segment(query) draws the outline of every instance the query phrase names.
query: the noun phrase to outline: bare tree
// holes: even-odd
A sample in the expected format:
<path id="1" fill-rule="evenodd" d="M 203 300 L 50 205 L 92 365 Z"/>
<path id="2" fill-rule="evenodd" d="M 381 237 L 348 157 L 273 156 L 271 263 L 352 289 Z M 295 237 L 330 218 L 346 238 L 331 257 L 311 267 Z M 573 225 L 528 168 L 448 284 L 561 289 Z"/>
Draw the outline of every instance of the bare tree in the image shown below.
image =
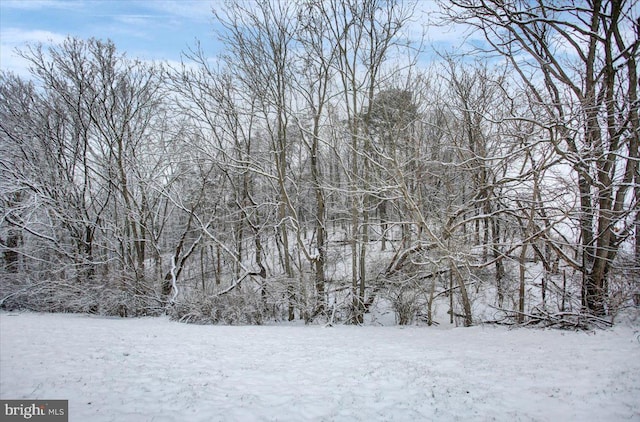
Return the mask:
<path id="1" fill-rule="evenodd" d="M 294 319 L 295 290 L 294 285 L 294 270 L 289 235 L 289 224 L 292 218 L 288 194 L 289 138 L 290 100 L 291 86 L 290 61 L 292 57 L 292 45 L 296 28 L 296 18 L 294 8 L 289 2 L 273 2 L 264 0 L 257 2 L 256 7 L 252 8 L 239 2 L 233 2 L 226 5 L 224 12 L 216 13 L 216 17 L 224 25 L 226 32 L 222 37 L 229 48 L 228 59 L 237 78 L 260 105 L 255 111 L 262 114 L 263 126 L 271 144 L 270 149 L 273 156 L 274 170 L 273 179 L 277 184 L 278 198 L 278 244 L 284 273 L 289 281 L 289 320 Z"/>
<path id="2" fill-rule="evenodd" d="M 331 1 L 324 4 L 322 11 L 327 22 L 327 32 L 337 49 L 335 64 L 338 91 L 342 97 L 339 107 L 347 127 L 348 151 L 345 172 L 350 203 L 350 218 L 352 322 L 362 324 L 365 307 L 365 294 L 367 282 L 367 250 L 370 238 L 370 214 L 372 209 L 370 177 L 371 165 L 369 156 L 371 152 L 371 137 L 368 119 L 380 82 L 387 74 L 385 67 L 394 49 L 402 45 L 399 34 L 412 15 L 412 7 L 395 1 L 385 2 L 373 0 L 362 2 L 345 2 Z"/>
<path id="3" fill-rule="evenodd" d="M 632 1 L 589 1 L 583 7 L 575 4 L 560 5 L 543 0 L 532 2 L 517 1 L 508 3 L 480 0 L 442 2 L 446 14 L 455 21 L 471 25 L 483 34 L 489 50 L 502 54 L 511 64 L 535 101 L 544 105 L 544 113 L 537 117 L 537 125 L 547 130 L 555 151 L 571 169 L 575 176 L 579 205 L 574 215 L 579 224 L 578 260 L 563 253 L 563 260 L 583 274 L 582 296 L 584 309 L 597 315 L 607 314 L 608 278 L 621 244 L 629 237 L 638 207 L 632 188 L 638 165 L 638 149 L 639 129 L 636 56 L 639 46 L 639 29 Z"/>
<path id="4" fill-rule="evenodd" d="M 4 214 L 4 221 L 46 246 L 46 250 L 29 255 L 25 248 L 21 251 L 31 263 L 43 262 L 50 263 L 48 271 L 60 269 L 55 279 L 74 279 L 79 283 L 93 281 L 99 270 L 101 276 L 118 275 L 123 287 L 143 295 L 153 287 L 145 284 L 148 248 L 157 249 L 155 231 L 161 201 L 151 186 L 156 175 L 166 171 L 165 156 L 155 153 L 163 141 L 160 131 L 167 119 L 161 106 L 159 70 L 127 58 L 117 52 L 113 43 L 91 39 L 85 41 L 69 37 L 62 43 L 46 50 L 40 46 L 31 46 L 20 53 L 32 64 L 33 84 L 29 85 L 3 78 L 2 89 L 15 93 L 3 98 L 3 111 L 7 117 L 2 124 L 3 144 L 16 162 L 4 161 L 6 171 L 2 177 L 22 194 L 24 205 L 30 204 L 31 211 L 27 213 L 12 210 Z"/>

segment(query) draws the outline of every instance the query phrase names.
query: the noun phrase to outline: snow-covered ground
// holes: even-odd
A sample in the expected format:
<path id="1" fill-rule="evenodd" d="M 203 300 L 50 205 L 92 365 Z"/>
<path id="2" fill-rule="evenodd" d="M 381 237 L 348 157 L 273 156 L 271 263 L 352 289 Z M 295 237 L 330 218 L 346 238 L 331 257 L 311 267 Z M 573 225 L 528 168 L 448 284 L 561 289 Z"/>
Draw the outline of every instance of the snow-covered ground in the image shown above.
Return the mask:
<path id="1" fill-rule="evenodd" d="M 637 329 L 622 326 L 606 331 L 586 332 L 522 329 L 512 330 L 490 326 L 451 329 L 418 327 L 391 327 L 249 326 L 243 327 L 182 325 L 164 318 L 119 319 L 79 315 L 0 313 L 0 397 L 4 399 L 69 399 L 70 421 L 401 421 L 609 421 L 640 420 L 640 343 Z"/>

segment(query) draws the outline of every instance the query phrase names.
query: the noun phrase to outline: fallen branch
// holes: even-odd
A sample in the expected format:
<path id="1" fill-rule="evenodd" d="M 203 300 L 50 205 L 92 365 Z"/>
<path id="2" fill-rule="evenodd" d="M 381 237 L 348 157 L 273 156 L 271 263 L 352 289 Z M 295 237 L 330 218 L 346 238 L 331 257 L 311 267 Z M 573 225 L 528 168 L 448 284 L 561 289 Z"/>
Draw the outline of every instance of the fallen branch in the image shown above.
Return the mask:
<path id="1" fill-rule="evenodd" d="M 525 313 L 514 310 L 509 310 L 493 307 L 499 312 L 503 313 L 502 317 L 492 320 L 484 321 L 484 323 L 496 324 L 514 326 L 539 326 L 547 328 L 549 327 L 565 329 L 577 329 L 588 330 L 594 328 L 605 328 L 610 327 L 614 324 L 606 319 L 591 314 L 574 312 L 563 312 L 551 313 L 535 307 L 533 313 Z M 518 317 L 524 317 L 523 322 L 517 322 Z"/>
<path id="2" fill-rule="evenodd" d="M 247 272 L 241 277 L 227 288 L 217 293 L 216 296 L 221 296 L 226 294 L 230 292 L 241 284 L 244 279 L 250 276 L 259 276 L 264 278 L 264 273 L 261 269 L 261 272 Z"/>
<path id="3" fill-rule="evenodd" d="M 407 259 L 412 255 L 423 251 L 427 251 L 433 248 L 435 246 L 432 244 L 427 244 L 419 243 L 407 249 L 401 249 L 397 251 L 391 260 L 384 272 L 384 276 L 389 277 L 396 273 L 404 266 Z"/>

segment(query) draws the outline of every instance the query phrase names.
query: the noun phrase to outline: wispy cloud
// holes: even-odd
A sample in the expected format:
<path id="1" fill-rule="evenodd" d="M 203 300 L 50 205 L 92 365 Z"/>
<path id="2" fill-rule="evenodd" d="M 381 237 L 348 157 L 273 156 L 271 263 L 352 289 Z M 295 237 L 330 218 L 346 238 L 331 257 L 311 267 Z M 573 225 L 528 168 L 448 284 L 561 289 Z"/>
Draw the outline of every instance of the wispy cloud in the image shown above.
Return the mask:
<path id="1" fill-rule="evenodd" d="M 55 8 L 56 9 L 76 9 L 84 3 L 80 1 L 48 0 L 2 0 L 2 7 L 8 9 L 28 10 L 49 9 Z"/>
<path id="2" fill-rule="evenodd" d="M 45 44 L 50 43 L 58 43 L 64 41 L 67 35 L 44 30 L 24 30 L 17 28 L 8 28 L 0 30 L 0 39 L 3 46 L 6 44 L 15 47 L 27 43 L 41 43 Z"/>
<path id="3" fill-rule="evenodd" d="M 141 5 L 150 10 L 154 10 L 160 13 L 176 17 L 184 18 L 193 21 L 205 22 L 212 19 L 212 10 L 214 2 L 212 1 L 194 0 L 163 0 L 159 1 L 147 1 L 137 2 Z"/>
<path id="4" fill-rule="evenodd" d="M 46 45 L 60 43 L 64 41 L 67 35 L 44 30 L 23 30 L 16 28 L 7 28 L 0 30 L 0 61 L 3 70 L 10 71 L 24 77 L 29 77 L 28 62 L 23 58 L 17 54 L 16 50 L 24 48 L 29 44 L 36 44 L 40 43 Z"/>

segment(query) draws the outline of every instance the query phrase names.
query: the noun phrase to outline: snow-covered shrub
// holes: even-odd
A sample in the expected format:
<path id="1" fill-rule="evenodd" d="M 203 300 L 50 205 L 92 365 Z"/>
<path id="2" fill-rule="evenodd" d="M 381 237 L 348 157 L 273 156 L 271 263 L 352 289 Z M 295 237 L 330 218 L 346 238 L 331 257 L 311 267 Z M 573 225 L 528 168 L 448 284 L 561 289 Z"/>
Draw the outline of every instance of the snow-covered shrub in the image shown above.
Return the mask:
<path id="1" fill-rule="evenodd" d="M 141 283 L 135 285 L 131 283 L 95 282 L 78 283 L 54 280 L 35 281 L 27 279 L 20 282 L 15 280 L 5 279 L 0 285 L 0 307 L 9 310 L 29 310 L 39 312 L 88 313 L 112 316 L 136 316 L 159 315 L 164 311 L 159 300 L 152 289 L 146 287 Z"/>
<path id="2" fill-rule="evenodd" d="M 420 307 L 419 300 L 419 293 L 415 287 L 410 285 L 403 285 L 398 289 L 390 291 L 388 297 L 390 298 L 392 307 L 396 315 L 396 320 L 399 325 L 408 325 L 413 323 Z"/>
<path id="3" fill-rule="evenodd" d="M 269 312 L 267 304 L 254 292 L 234 292 L 222 295 L 208 296 L 196 291 L 183 298 L 172 306 L 168 312 L 171 318 L 183 322 L 201 324 L 254 325 L 262 325 Z"/>

